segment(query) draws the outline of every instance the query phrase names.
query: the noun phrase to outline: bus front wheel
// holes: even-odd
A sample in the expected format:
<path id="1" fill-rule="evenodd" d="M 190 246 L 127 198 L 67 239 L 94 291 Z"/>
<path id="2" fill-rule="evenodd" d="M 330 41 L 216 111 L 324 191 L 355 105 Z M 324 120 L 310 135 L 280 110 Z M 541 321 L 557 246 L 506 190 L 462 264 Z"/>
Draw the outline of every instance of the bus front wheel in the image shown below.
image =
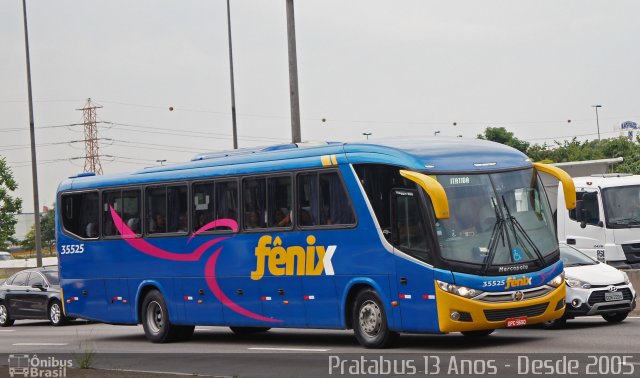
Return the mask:
<path id="1" fill-rule="evenodd" d="M 146 295 L 142 305 L 141 317 L 143 326 L 147 339 L 154 343 L 165 343 L 189 339 L 193 334 L 195 326 L 180 326 L 171 324 L 167 308 L 166 302 L 160 292 L 156 290 L 152 290 Z"/>
<path id="2" fill-rule="evenodd" d="M 392 345 L 398 336 L 397 332 L 391 331 L 388 327 L 387 317 L 379 295 L 373 289 L 367 289 L 358 293 L 354 302 L 352 317 L 352 323 L 355 335 L 359 343 L 366 348 L 384 348 Z"/>

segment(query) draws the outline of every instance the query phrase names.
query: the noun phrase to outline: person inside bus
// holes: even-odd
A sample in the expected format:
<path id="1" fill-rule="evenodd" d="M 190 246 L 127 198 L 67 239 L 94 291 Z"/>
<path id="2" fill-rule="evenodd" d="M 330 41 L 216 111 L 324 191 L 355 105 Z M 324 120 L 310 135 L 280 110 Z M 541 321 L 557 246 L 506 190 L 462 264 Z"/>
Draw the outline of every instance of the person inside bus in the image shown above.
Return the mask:
<path id="1" fill-rule="evenodd" d="M 166 231 L 166 219 L 163 214 L 157 213 L 156 213 L 151 220 L 150 225 L 150 233 L 165 233 Z"/>
<path id="2" fill-rule="evenodd" d="M 258 228 L 261 227 L 260 222 L 260 218 L 256 210 L 253 211 L 251 211 L 247 214 L 246 223 L 246 228 L 250 229 L 254 228 Z"/>
<path id="3" fill-rule="evenodd" d="M 188 230 L 188 223 L 186 214 L 183 213 L 178 216 L 178 227 L 177 231 L 180 232 L 187 232 Z"/>
<path id="4" fill-rule="evenodd" d="M 275 219 L 275 225 L 278 227 L 286 227 L 291 225 L 291 212 L 289 211 L 284 212 L 283 210 L 279 208 L 275 210 L 274 221 Z"/>

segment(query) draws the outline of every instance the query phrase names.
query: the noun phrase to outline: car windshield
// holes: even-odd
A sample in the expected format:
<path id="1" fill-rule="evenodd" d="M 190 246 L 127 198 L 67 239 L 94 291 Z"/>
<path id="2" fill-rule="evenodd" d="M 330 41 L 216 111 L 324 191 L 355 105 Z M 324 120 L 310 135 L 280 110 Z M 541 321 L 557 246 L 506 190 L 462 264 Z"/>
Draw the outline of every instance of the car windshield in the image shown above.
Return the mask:
<path id="1" fill-rule="evenodd" d="M 43 271 L 42 271 L 50 285 L 59 285 L 59 276 L 57 271 L 51 271 L 53 270 L 45 271 L 47 270 Z"/>
<path id="2" fill-rule="evenodd" d="M 489 174 L 461 175 L 440 175 L 435 177 L 445 189 L 450 207 L 450 218 L 439 220 L 436 225 L 442 258 L 467 263 L 473 263 L 486 266 L 508 265 L 532 261 L 554 253 L 558 249 L 552 217 L 547 198 L 536 172 L 533 168 L 522 170 Z"/>
<path id="3" fill-rule="evenodd" d="M 625 186 L 623 187 L 616 187 L 603 189 L 603 200 L 608 226 L 615 228 L 626 227 L 640 227 L 640 186 Z"/>
<path id="4" fill-rule="evenodd" d="M 582 266 L 591 265 L 595 265 L 599 263 L 588 256 L 577 250 L 563 244 L 560 248 L 560 257 L 563 262 L 565 267 Z"/>

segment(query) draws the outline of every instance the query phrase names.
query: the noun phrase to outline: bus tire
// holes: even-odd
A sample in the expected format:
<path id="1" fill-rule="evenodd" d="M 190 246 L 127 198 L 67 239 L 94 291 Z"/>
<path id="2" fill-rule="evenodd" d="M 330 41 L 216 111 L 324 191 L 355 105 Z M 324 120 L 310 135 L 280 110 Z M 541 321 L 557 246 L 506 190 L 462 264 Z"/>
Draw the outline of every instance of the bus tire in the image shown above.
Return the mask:
<path id="1" fill-rule="evenodd" d="M 4 302 L 0 302 L 0 327 L 9 327 L 13 325 L 14 324 L 14 320 L 10 318 L 10 315 L 8 309 L 5 304 Z"/>
<path id="2" fill-rule="evenodd" d="M 51 324 L 56 327 L 64 325 L 67 323 L 67 319 L 64 314 L 62 308 L 61 302 L 57 299 L 53 299 L 49 304 L 48 309 L 48 318 Z"/>
<path id="3" fill-rule="evenodd" d="M 246 335 L 258 333 L 263 333 L 268 331 L 271 329 L 268 327 L 229 327 L 234 334 L 239 335 Z"/>
<path id="4" fill-rule="evenodd" d="M 481 338 L 486 337 L 493 333 L 496 329 L 487 329 L 485 330 L 464 331 L 460 332 L 466 337 L 475 338 Z"/>
<path id="5" fill-rule="evenodd" d="M 141 318 L 146 338 L 153 343 L 167 343 L 187 339 L 193 334 L 194 326 L 180 326 L 171 324 L 166 303 L 161 293 L 157 290 L 151 290 L 145 297 L 141 309 Z"/>
<path id="6" fill-rule="evenodd" d="M 376 349 L 389 347 L 394 343 L 398 336 L 397 332 L 391 331 L 388 327 L 388 323 L 386 313 L 379 296 L 373 289 L 365 289 L 358 293 L 353 304 L 352 311 L 352 323 L 355 336 L 359 343 L 366 348 Z"/>

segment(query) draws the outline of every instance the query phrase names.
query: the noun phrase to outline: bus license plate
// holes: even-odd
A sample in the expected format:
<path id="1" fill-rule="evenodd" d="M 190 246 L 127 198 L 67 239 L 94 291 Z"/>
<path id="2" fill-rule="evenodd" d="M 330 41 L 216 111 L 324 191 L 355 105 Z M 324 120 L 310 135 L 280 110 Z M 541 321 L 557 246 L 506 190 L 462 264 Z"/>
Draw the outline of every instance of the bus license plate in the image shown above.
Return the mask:
<path id="1" fill-rule="evenodd" d="M 527 325 L 527 317 L 519 317 L 517 318 L 510 318 L 506 320 L 507 322 L 507 326 L 508 328 L 524 326 Z"/>
<path id="2" fill-rule="evenodd" d="M 606 292 L 605 291 L 604 296 L 605 301 L 614 301 L 623 300 L 623 293 L 619 292 Z"/>

